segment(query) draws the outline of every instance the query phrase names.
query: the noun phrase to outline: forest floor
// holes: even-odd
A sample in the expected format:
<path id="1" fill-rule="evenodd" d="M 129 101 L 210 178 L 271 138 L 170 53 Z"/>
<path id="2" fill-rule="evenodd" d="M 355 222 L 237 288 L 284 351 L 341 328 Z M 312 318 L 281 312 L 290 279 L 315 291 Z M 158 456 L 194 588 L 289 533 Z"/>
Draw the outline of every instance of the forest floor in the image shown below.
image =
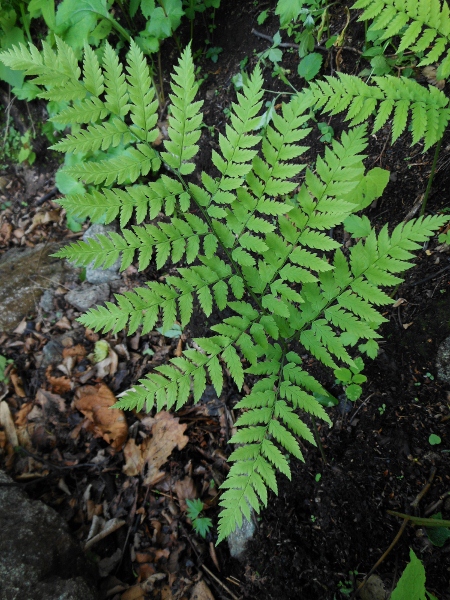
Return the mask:
<path id="1" fill-rule="evenodd" d="M 201 498 L 206 516 L 217 524 L 219 487 L 228 472 L 229 440 L 236 415 L 233 409 L 241 394 L 229 379 L 219 399 L 209 386 L 200 403 L 170 414 L 147 415 L 128 413 L 112 422 L 92 422 L 92 395 L 108 400 L 127 389 L 152 368 L 179 354 L 193 337 L 205 334 L 209 326 L 198 314 L 190 329 L 169 339 L 156 331 L 146 336 L 102 336 L 108 344 L 107 361 L 100 369 L 89 358 L 100 336 L 80 326 L 75 319 L 81 314 L 64 300 L 67 288 L 56 290 L 51 311 L 45 312 L 38 304 L 15 331 L 0 336 L 0 353 L 12 361 L 3 394 L 19 431 L 30 441 L 22 452 L 10 452 L 0 430 L 0 462 L 32 498 L 41 499 L 65 517 L 76 537 L 84 543 L 92 527 L 117 519 L 122 525 L 89 550 L 91 557 L 103 566 L 99 588 L 104 598 L 180 600 L 185 598 L 334 600 L 352 596 L 359 581 L 368 573 L 396 537 L 403 521 L 387 514 L 387 510 L 413 514 L 412 502 L 421 497 L 415 513 L 424 517 L 440 511 L 449 520 L 450 469 L 449 452 L 450 386 L 437 380 L 435 361 L 438 347 L 450 333 L 450 284 L 449 253 L 434 240 L 422 251 L 395 295 L 396 303 L 383 313 L 388 322 L 382 326 L 383 341 L 378 359 L 366 362 L 367 381 L 360 400 L 351 405 L 328 408 L 333 427 L 322 425 L 319 431 L 327 462 L 315 448 L 305 448 L 305 463 L 291 462 L 292 480 L 279 476 L 279 496 L 271 495 L 242 561 L 232 560 L 226 542 L 215 547 L 215 527 L 204 540 L 196 534 L 186 516 L 186 499 Z M 264 5 L 224 1 L 216 16 L 212 45 L 223 48 L 216 64 L 204 57 L 199 59 L 205 126 L 202 134 L 198 168 L 209 169 L 211 149 L 216 149 L 235 95 L 232 79 L 246 58 L 248 72 L 257 64 L 257 54 L 271 45 L 251 30 L 273 37 L 279 24 L 274 16 L 258 27 L 256 20 Z M 54 196 L 41 200 L 53 188 L 57 159 L 40 140 L 34 167 L 6 166 L 0 173 L 0 254 L 12 248 L 74 239 Z M 365 212 L 376 227 L 397 225 L 419 208 L 433 161 L 433 149 L 424 154 L 420 145 L 412 147 L 409 132 L 391 146 L 389 125 L 375 136 L 371 135 L 366 167 L 379 166 L 391 172 L 386 194 Z M 450 600 L 449 546 L 434 547 L 425 532 L 410 525 L 376 572 L 389 592 L 405 567 L 411 547 L 424 563 L 428 589 L 441 600 Z M 427 209 L 431 214 L 450 206 L 450 137 L 444 143 Z M 364 67 L 357 51 L 331 51 L 322 71 L 324 75 L 338 70 L 356 74 Z M 312 356 L 305 356 L 305 364 L 336 397 L 343 392 Z M 121 277 L 122 290 L 158 276 L 152 264 L 143 274 L 130 267 Z M 294 86 L 301 88 L 296 52 L 285 50 L 282 64 Z M 60 363 L 41 367 L 45 346 L 57 339 L 63 347 Z M 266 88 L 280 93 L 280 100 L 287 100 L 290 89 L 272 75 L 269 64 L 264 72 Z M 311 166 L 325 147 L 315 124 L 306 160 Z M 364 30 L 354 20 L 346 44 L 359 51 Z M 176 57 L 176 47 L 165 43 L 163 67 L 166 81 Z M 23 103 L 15 102 L 16 116 L 29 124 L 29 112 Z M 329 122 L 338 138 L 344 123 L 337 117 Z M 193 42 L 200 49 L 207 34 L 199 29 Z M 440 445 L 429 445 L 431 433 L 441 437 Z M 39 114 L 43 107 L 37 102 L 30 115 Z"/>

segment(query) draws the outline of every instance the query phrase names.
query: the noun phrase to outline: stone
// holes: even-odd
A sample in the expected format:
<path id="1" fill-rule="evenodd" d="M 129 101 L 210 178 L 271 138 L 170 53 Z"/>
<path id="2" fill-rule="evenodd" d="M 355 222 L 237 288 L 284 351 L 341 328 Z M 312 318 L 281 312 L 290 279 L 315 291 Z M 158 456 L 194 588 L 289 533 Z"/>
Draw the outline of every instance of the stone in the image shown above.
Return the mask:
<path id="1" fill-rule="evenodd" d="M 446 383 L 450 383 L 450 336 L 448 336 L 441 344 L 439 347 L 436 360 L 436 365 L 438 378 L 442 381 Z"/>
<path id="2" fill-rule="evenodd" d="M 102 304 L 109 299 L 110 291 L 110 286 L 106 283 L 102 283 L 98 285 L 84 285 L 79 289 L 72 290 L 67 294 L 65 296 L 66 301 L 76 308 L 78 311 L 84 312 L 93 306 Z"/>
<path id="3" fill-rule="evenodd" d="M 112 266 L 106 269 L 98 268 L 93 268 L 93 263 L 92 263 L 86 267 L 86 281 L 95 285 L 105 283 L 109 283 L 112 281 L 120 278 L 118 271 L 121 263 L 120 257 Z M 97 235 L 107 235 L 110 231 L 115 232 L 117 228 L 113 225 L 108 225 L 94 224 L 87 229 L 82 238 L 85 242 L 89 239 L 97 239 Z"/>
<path id="4" fill-rule="evenodd" d="M 43 347 L 43 358 L 40 367 L 45 368 L 52 364 L 60 364 L 63 360 L 63 347 L 60 341 L 56 339 L 52 339 Z"/>
<path id="5" fill-rule="evenodd" d="M 94 566 L 88 561 L 77 542 L 72 537 L 66 523 L 54 510 L 41 502 L 30 500 L 12 481 L 6 474 L 0 471 L 0 570 L 0 600 L 91 600 L 97 600 L 96 584 L 97 576 Z"/>
<path id="6" fill-rule="evenodd" d="M 51 313 L 54 309 L 54 299 L 55 295 L 54 290 L 48 289 L 46 290 L 45 290 L 40 300 L 39 304 L 42 309 L 45 313 Z"/>
<path id="7" fill-rule="evenodd" d="M 0 331 L 11 332 L 28 313 L 36 311 L 40 298 L 45 290 L 62 283 L 68 270 L 64 262 L 60 259 L 50 256 L 62 247 L 58 244 L 39 244 L 32 248 L 13 248 L 5 252 L 0 260 Z"/>
<path id="8" fill-rule="evenodd" d="M 243 517 L 242 526 L 230 534 L 227 539 L 231 556 L 241 561 L 245 559 L 245 552 L 247 544 L 252 538 L 256 529 L 252 511 L 252 518 L 250 521 Z"/>

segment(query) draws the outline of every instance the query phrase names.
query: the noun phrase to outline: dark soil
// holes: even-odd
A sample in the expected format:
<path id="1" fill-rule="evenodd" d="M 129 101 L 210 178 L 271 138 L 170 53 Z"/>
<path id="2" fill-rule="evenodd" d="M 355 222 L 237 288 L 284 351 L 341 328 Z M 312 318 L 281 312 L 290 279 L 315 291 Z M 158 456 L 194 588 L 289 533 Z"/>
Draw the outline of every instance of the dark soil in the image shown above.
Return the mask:
<path id="1" fill-rule="evenodd" d="M 218 576 L 238 598 L 257 599 L 336 600 L 349 596 L 394 540 L 403 521 L 386 513 L 387 509 L 426 517 L 441 511 L 443 518 L 450 519 L 450 476 L 448 423 L 450 412 L 450 388 L 436 379 L 435 357 L 440 344 L 450 333 L 450 274 L 448 253 L 438 252 L 435 241 L 418 253 L 416 264 L 394 295 L 399 302 L 383 314 L 389 321 L 380 329 L 384 339 L 378 359 L 366 362 L 367 381 L 361 399 L 349 407 L 329 409 L 333 427 L 322 426 L 319 431 L 327 463 L 316 448 L 304 448 L 305 464 L 291 461 L 292 481 L 279 476 L 279 496 L 270 495 L 268 508 L 260 515 L 257 533 L 241 563 L 230 558 L 225 542 L 215 550 L 222 571 L 218 572 L 208 548 L 195 546 L 184 528 L 179 533 L 185 544 L 180 552 L 177 577 L 193 577 L 203 564 Z M 205 124 L 198 161 L 199 170 L 211 171 L 210 152 L 218 147 L 218 133 L 224 131 L 227 111 L 236 96 L 231 77 L 240 71 L 240 62 L 248 57 L 247 71 L 251 71 L 257 61 L 254 53 L 264 51 L 270 43 L 251 33 L 253 28 L 269 36 L 278 30 L 278 20 L 273 16 L 260 27 L 255 20 L 263 8 L 273 7 L 276 3 L 235 2 L 222 0 L 212 37 L 201 22 L 194 38 L 194 49 L 201 48 L 206 37 L 223 50 L 216 65 L 204 57 L 199 60 L 201 76 L 207 76 L 201 88 Z M 405 219 L 425 191 L 435 150 L 423 154 L 421 146 L 410 148 L 411 137 L 407 132 L 391 147 L 389 125 L 375 136 L 371 135 L 366 167 L 380 166 L 391 171 L 391 180 L 383 197 L 366 212 L 378 229 L 388 222 L 393 227 Z M 181 420 L 189 424 L 190 443 L 170 459 L 171 478 L 192 473 L 201 489 L 205 471 L 216 482 L 227 475 L 229 424 L 208 411 L 201 422 L 190 407 L 180 412 Z M 376 571 L 389 591 L 394 586 L 408 561 L 410 548 L 422 559 L 426 570 L 428 590 L 442 600 L 450 600 L 450 567 L 448 542 L 442 549 L 432 545 L 425 530 L 408 525 L 399 541 Z M 83 489 L 92 482 L 99 500 L 113 501 L 126 478 L 120 473 L 122 456 L 116 455 L 99 479 L 96 472 L 71 473 L 70 487 Z M 447 165 L 450 137 L 446 135 L 427 209 L 432 214 L 450 205 L 450 185 Z M 149 519 L 168 507 L 168 499 L 143 489 L 129 489 L 121 495 L 123 513 L 149 505 Z M 80 527 L 79 516 L 63 498 L 55 480 L 31 487 L 31 493 L 62 510 L 75 531 Z M 342 51 L 340 69 L 348 73 L 358 73 L 364 65 L 356 52 Z M 286 50 L 283 61 L 293 85 L 300 90 L 303 84 L 297 73 L 298 55 Z M 272 78 L 270 66 L 264 70 L 266 88 L 278 92 L 284 101 L 291 91 L 280 80 Z M 311 356 L 304 359 L 315 375 L 327 383 L 336 396 L 342 392 Z M 311 163 L 325 149 L 316 126 L 308 141 L 312 146 L 305 159 Z M 240 396 L 230 381 L 221 399 L 228 416 Z M 357 49 L 362 45 L 363 28 L 353 20 L 347 43 Z M 101 549 L 108 556 L 119 545 L 127 545 L 123 529 Z M 138 519 L 132 522 L 128 535 L 152 536 L 152 530 Z M 127 555 L 116 574 L 126 581 L 132 581 L 132 559 Z M 191 326 L 192 337 L 203 335 L 209 327 L 198 313 Z M 130 387 L 145 368 L 141 365 L 119 383 L 117 392 Z M 345 20 L 342 3 L 335 7 L 334 26 L 339 33 Z M 152 543 L 161 549 L 173 542 L 170 528 Z M 164 57 L 165 69 L 168 73 L 176 54 L 168 40 Z M 335 50 L 325 60 L 324 74 L 333 73 L 337 67 Z M 344 125 L 339 117 L 329 121 L 338 136 Z M 23 376 L 30 385 L 44 376 L 30 372 Z M 429 434 L 438 434 L 443 442 L 437 446 L 429 445 Z M 231 597 L 220 585 L 213 590 L 216 598 Z M 106 445 L 97 439 L 88 450 L 93 454 Z M 216 518 L 218 511 L 215 499 L 207 515 Z M 413 504 L 429 481 L 429 486 L 415 508 Z M 64 451 L 69 451 L 74 442 L 67 439 L 63 443 Z M 174 346 L 165 353 L 161 362 L 173 355 Z M 220 318 L 213 314 L 209 324 Z"/>

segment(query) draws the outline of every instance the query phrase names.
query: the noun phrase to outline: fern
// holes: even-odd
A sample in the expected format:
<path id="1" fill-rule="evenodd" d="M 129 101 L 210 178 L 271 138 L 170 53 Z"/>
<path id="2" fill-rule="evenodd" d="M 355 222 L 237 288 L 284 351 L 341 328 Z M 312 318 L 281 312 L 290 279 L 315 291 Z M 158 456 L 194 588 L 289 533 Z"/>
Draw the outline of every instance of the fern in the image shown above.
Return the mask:
<path id="1" fill-rule="evenodd" d="M 374 19 L 371 25 L 371 29 L 384 32 L 380 39 L 388 39 L 397 35 L 401 35 L 401 42 L 396 52 L 400 53 L 410 49 L 416 53 L 424 53 L 419 66 L 441 61 L 437 74 L 438 79 L 447 78 L 450 74 L 450 11 L 448 5 L 445 0 L 441 4 L 440 0 L 359 0 L 351 8 L 356 9 L 365 9 L 358 20 L 366 21 Z"/>
<path id="2" fill-rule="evenodd" d="M 391 76 L 373 77 L 374 85 L 369 85 L 356 76 L 339 73 L 337 77 L 325 77 L 325 81 L 312 82 L 306 94 L 312 94 L 315 109 L 332 114 L 347 111 L 346 119 L 351 126 L 365 122 L 376 111 L 373 127 L 373 132 L 379 131 L 392 117 L 392 143 L 404 132 L 410 115 L 413 145 L 423 139 L 425 151 L 442 138 L 450 118 L 449 100 L 443 92 L 431 86 L 427 89 L 413 80 L 402 77 L 398 78 Z"/>
<path id="3" fill-rule="evenodd" d="M 144 376 L 116 405 L 125 409 L 180 408 L 192 397 L 198 402 L 209 379 L 219 395 L 222 388 L 222 370 L 224 366 L 240 390 L 248 373 L 260 379 L 235 407 L 242 410 L 231 442 L 238 446 L 229 458 L 233 464 L 223 488 L 219 541 L 229 535 L 252 512 L 268 504 L 268 490 L 277 491 L 276 471 L 291 477 L 287 454 L 303 459 L 303 442 L 316 443 L 307 423 L 308 416 L 331 422 L 315 395 L 326 393 L 321 384 L 308 373 L 293 346 L 298 344 L 332 370 L 346 365 L 357 370 L 356 355 L 377 355 L 380 325 L 385 321 L 379 309 L 394 302 L 382 288 L 400 283 L 400 274 L 412 266 L 413 252 L 448 220 L 443 216 L 420 218 L 398 226 L 390 233 L 386 225 L 377 233 L 358 213 L 381 195 L 388 181 L 388 172 L 378 168 L 365 172 L 366 127 L 360 124 L 379 103 L 391 103 L 401 130 L 406 105 L 400 102 L 423 103 L 426 112 L 439 109 L 446 119 L 446 104 L 439 93 L 430 91 L 411 101 L 411 86 L 403 93 L 397 84 L 366 86 L 344 78 L 330 79 L 283 105 L 263 134 L 255 132 L 262 106 L 263 78 L 257 67 L 232 106 L 231 121 L 219 138 L 219 151 L 212 154 L 216 176 L 203 172 L 197 179 L 186 177 L 194 172 L 202 118 L 190 48 L 184 50 L 172 79 L 170 137 L 160 155 L 149 145 L 155 133 L 155 104 L 148 71 L 140 51 L 133 43 L 127 58 L 126 75 L 111 49 L 106 48 L 102 66 L 88 48 L 85 53 L 83 78 L 61 44 L 58 56 L 51 57 L 69 81 L 85 90 L 85 97 L 78 97 L 54 119 L 74 125 L 72 133 L 54 147 L 59 150 L 96 152 L 98 148 L 129 144 L 127 158 L 91 161 L 69 171 L 75 178 L 104 184 L 102 190 L 65 197 L 60 203 L 81 217 L 105 214 L 107 223 L 119 216 L 122 232 L 71 244 L 56 255 L 80 265 L 111 266 L 120 256 L 122 270 L 136 260 L 141 271 L 153 261 L 164 274 L 164 283 L 150 281 L 142 288 L 116 296 L 116 302 L 89 310 L 79 321 L 97 331 L 151 332 L 159 321 L 166 332 L 177 320 L 187 327 L 196 302 L 206 317 L 225 308 L 229 315 L 211 328 L 212 336 L 195 340 L 196 346 Z M 333 113 L 349 108 L 354 127 L 333 142 L 311 169 L 301 163 L 310 110 L 315 105 Z M 1 61 L 45 79 L 43 85 L 49 95 L 62 88 L 48 70 L 48 53 L 22 47 L 0 54 Z M 329 234 L 330 229 L 342 224 L 355 242 L 348 253 Z M 161 160 L 169 172 L 148 183 L 130 184 L 157 167 Z M 129 182 L 125 188 L 106 189 L 113 182 Z M 189 211 L 192 204 L 198 209 L 196 216 Z M 304 170 L 304 182 L 299 185 L 299 174 Z M 138 224 L 128 226 L 134 214 Z"/>

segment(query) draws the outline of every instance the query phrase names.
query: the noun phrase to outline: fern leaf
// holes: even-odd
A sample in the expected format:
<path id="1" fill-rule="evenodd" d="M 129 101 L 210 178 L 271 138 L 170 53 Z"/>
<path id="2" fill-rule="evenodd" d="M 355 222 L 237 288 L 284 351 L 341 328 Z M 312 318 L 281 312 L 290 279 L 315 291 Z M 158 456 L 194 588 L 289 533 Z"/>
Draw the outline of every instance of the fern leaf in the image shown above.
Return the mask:
<path id="1" fill-rule="evenodd" d="M 61 152 L 70 152 L 74 153 L 79 152 L 87 153 L 101 149 L 104 151 L 111 147 L 116 147 L 122 143 L 125 145 L 131 141 L 132 136 L 127 125 L 121 119 L 115 118 L 110 122 L 102 124 L 91 125 L 87 128 L 67 137 L 49 148 Z"/>
<path id="2" fill-rule="evenodd" d="M 83 80 L 84 86 L 88 92 L 90 92 L 94 97 L 98 98 L 104 91 L 104 79 L 102 71 L 99 64 L 97 56 L 90 46 L 85 42 L 84 48 L 83 71 Z"/>
<path id="3" fill-rule="evenodd" d="M 122 67 L 114 50 L 108 42 L 105 45 L 103 57 L 103 61 L 106 96 L 106 106 L 110 112 L 122 118 L 128 114 L 130 107 L 128 103 L 128 93 L 125 78 Z"/>
<path id="4" fill-rule="evenodd" d="M 158 103 L 155 97 L 155 90 L 150 75 L 149 68 L 140 49 L 134 41 L 131 41 L 131 45 L 127 59 L 128 63 L 127 67 L 128 75 L 128 90 L 131 103 L 131 119 L 135 126 L 132 130 L 140 140 L 150 143 L 154 141 L 158 135 L 158 129 L 156 128 Z"/>
<path id="5" fill-rule="evenodd" d="M 151 170 L 158 171 L 160 164 L 160 160 L 156 152 L 151 148 L 143 144 L 137 144 L 137 148 L 129 147 L 122 156 L 108 160 L 102 160 L 98 162 L 92 162 L 81 163 L 75 166 L 65 168 L 64 171 L 73 177 L 84 180 L 87 183 L 110 185 L 116 181 L 120 184 L 128 180 L 134 182 L 139 176 L 148 174 Z"/>
<path id="6" fill-rule="evenodd" d="M 195 80 L 194 67 L 190 47 L 188 46 L 181 55 L 178 66 L 175 67 L 175 73 L 172 78 L 170 99 L 172 104 L 172 111 L 168 131 L 169 139 L 165 144 L 166 151 L 161 154 L 163 160 L 173 169 L 181 174 L 186 175 L 193 172 L 195 165 L 191 160 L 199 152 L 196 143 L 200 137 L 200 125 L 202 121 L 202 115 L 199 111 L 203 103 L 202 101 L 193 102 L 198 89 L 198 84 Z"/>
<path id="7" fill-rule="evenodd" d="M 374 85 L 367 85 L 358 78 L 340 73 L 337 78 L 326 77 L 326 84 L 311 82 L 311 92 L 316 103 L 316 107 L 333 114 L 346 110 L 353 100 L 362 97 L 372 104 L 375 99 L 380 108 L 374 122 L 374 131 L 380 130 L 394 110 L 392 137 L 394 142 L 405 129 L 409 109 L 420 103 L 421 109 L 413 108 L 412 132 L 414 143 L 425 138 L 425 151 L 438 139 L 437 135 L 446 127 L 450 117 L 450 111 L 448 107 L 448 99 L 440 90 L 431 87 L 427 90 L 415 81 L 404 78 L 397 78 L 387 75 L 380 77 L 373 77 Z M 417 118 L 417 110 L 427 110 L 427 115 L 426 129 Z M 433 117 L 437 112 L 438 118 Z"/>

